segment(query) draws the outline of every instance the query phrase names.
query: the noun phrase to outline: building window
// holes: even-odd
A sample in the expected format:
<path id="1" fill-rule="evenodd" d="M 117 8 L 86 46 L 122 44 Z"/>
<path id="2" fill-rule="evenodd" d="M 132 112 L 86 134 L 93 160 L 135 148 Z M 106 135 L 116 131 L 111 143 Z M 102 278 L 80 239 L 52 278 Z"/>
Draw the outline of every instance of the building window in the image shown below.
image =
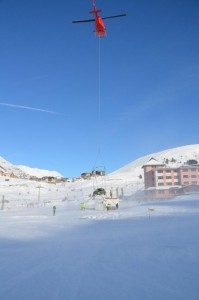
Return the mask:
<path id="1" fill-rule="evenodd" d="M 186 182 L 185 180 L 184 185 L 189 185 L 189 182 Z"/>
<path id="2" fill-rule="evenodd" d="M 163 170 L 158 170 L 157 172 L 159 173 L 163 173 Z"/>
<path id="3" fill-rule="evenodd" d="M 183 178 L 188 178 L 188 175 L 183 175 Z"/>
<path id="4" fill-rule="evenodd" d="M 171 179 L 173 177 L 170 176 L 166 176 L 166 179 Z"/>
<path id="5" fill-rule="evenodd" d="M 191 175 L 191 178 L 196 178 L 196 175 Z"/>
<path id="6" fill-rule="evenodd" d="M 174 185 L 180 185 L 180 182 L 178 181 L 173 182 L 176 184 Z"/>
<path id="7" fill-rule="evenodd" d="M 163 179 L 163 176 L 158 176 L 158 179 Z"/>
<path id="8" fill-rule="evenodd" d="M 197 181 L 193 181 L 193 182 L 190 183 L 192 184 L 197 184 Z"/>
<path id="9" fill-rule="evenodd" d="M 164 186 L 164 184 L 162 183 L 158 183 L 158 186 Z"/>

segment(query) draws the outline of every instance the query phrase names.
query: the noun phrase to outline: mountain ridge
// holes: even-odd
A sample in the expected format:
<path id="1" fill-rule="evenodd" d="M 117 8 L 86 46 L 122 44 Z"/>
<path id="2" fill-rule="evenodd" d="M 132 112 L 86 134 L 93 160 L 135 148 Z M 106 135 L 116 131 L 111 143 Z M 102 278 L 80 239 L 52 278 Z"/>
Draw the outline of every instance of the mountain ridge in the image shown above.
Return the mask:
<path id="1" fill-rule="evenodd" d="M 159 162 L 164 164 L 169 167 L 177 167 L 186 163 L 189 159 L 194 159 L 199 162 L 199 144 L 193 144 L 191 145 L 187 145 L 174 148 L 167 149 L 162 151 L 149 154 L 141 157 L 124 166 L 109 174 L 107 174 L 107 178 L 114 180 L 122 179 L 128 181 L 133 181 L 131 182 L 137 181 L 137 178 L 143 175 L 143 171 L 142 166 L 148 162 L 152 157 L 158 160 Z M 13 173 L 19 178 L 27 179 L 28 177 L 33 176 L 40 178 L 47 176 L 57 177 L 64 177 L 63 175 L 56 171 L 45 170 L 37 168 L 32 168 L 27 166 L 21 165 L 15 165 L 9 162 L 0 156 L 0 171 L 7 173 Z"/>
<path id="2" fill-rule="evenodd" d="M 137 159 L 126 165 L 111 173 L 111 175 L 116 175 L 119 173 L 125 173 L 131 171 L 129 170 L 134 168 L 134 169 L 142 167 L 143 165 L 149 161 L 152 157 L 156 159 L 161 163 L 163 163 L 168 166 L 171 167 L 177 167 L 184 164 L 190 159 L 195 159 L 199 162 L 199 144 L 193 144 L 191 145 L 187 145 L 174 148 L 172 148 L 146 155 Z"/>
<path id="3" fill-rule="evenodd" d="M 27 166 L 19 165 L 15 165 L 9 162 L 1 156 L 0 157 L 0 171 L 2 171 L 4 173 L 12 173 L 19 178 L 27 179 L 28 177 L 33 176 L 40 178 L 47 176 L 57 177 L 64 177 L 59 172 L 55 171 L 44 170 L 42 169 L 36 168 L 32 168 Z"/>

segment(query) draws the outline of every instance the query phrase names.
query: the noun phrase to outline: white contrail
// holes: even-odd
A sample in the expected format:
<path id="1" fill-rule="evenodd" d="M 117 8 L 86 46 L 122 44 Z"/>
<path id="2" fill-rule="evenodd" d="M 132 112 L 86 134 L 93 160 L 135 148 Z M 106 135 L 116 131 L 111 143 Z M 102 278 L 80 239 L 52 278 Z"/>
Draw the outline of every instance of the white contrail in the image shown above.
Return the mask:
<path id="1" fill-rule="evenodd" d="M 6 106 L 16 108 L 31 110 L 42 112 L 47 113 L 54 114 L 58 114 L 57 112 L 46 110 L 37 108 L 24 106 L 20 105 L 16 105 L 7 103 L 1 103 L 0 101 L 0 105 L 2 106 Z"/>

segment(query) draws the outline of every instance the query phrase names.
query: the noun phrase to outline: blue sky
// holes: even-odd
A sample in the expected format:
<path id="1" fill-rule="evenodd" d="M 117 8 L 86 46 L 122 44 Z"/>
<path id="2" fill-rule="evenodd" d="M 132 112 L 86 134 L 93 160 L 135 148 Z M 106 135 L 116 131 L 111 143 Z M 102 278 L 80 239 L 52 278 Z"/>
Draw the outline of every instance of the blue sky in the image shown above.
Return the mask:
<path id="1" fill-rule="evenodd" d="M 98 122 L 99 108 L 99 40 L 93 32 L 94 23 L 72 24 L 72 20 L 90 18 L 91 0 L 62 1 L 38 0 L 31 1 L 23 0 L 0 0 L 0 107 L 1 123 L 0 130 L 1 140 L 0 155 L 12 163 L 26 165 L 43 169 L 56 170 L 68 177 L 78 176 L 83 172 L 91 172 L 93 167 L 104 166 L 109 173 L 144 155 L 183 145 L 198 143 L 199 129 L 198 115 L 199 85 L 199 0 L 174 0 L 96 1 L 97 7 L 103 10 L 101 16 L 106 16 L 124 13 L 129 15 L 125 18 L 106 20 L 107 36 L 100 41 L 101 53 L 101 98 L 101 118 L 100 127 Z"/>

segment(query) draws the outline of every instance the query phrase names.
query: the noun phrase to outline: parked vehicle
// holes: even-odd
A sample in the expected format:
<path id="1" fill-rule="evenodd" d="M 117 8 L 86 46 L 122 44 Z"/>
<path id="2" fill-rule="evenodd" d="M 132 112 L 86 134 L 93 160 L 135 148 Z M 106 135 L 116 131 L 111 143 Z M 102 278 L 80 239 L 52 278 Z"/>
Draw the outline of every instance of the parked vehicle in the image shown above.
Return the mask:
<path id="1" fill-rule="evenodd" d="M 93 193 L 93 196 L 98 195 L 106 195 L 106 193 L 105 189 L 101 188 L 96 189 Z"/>

